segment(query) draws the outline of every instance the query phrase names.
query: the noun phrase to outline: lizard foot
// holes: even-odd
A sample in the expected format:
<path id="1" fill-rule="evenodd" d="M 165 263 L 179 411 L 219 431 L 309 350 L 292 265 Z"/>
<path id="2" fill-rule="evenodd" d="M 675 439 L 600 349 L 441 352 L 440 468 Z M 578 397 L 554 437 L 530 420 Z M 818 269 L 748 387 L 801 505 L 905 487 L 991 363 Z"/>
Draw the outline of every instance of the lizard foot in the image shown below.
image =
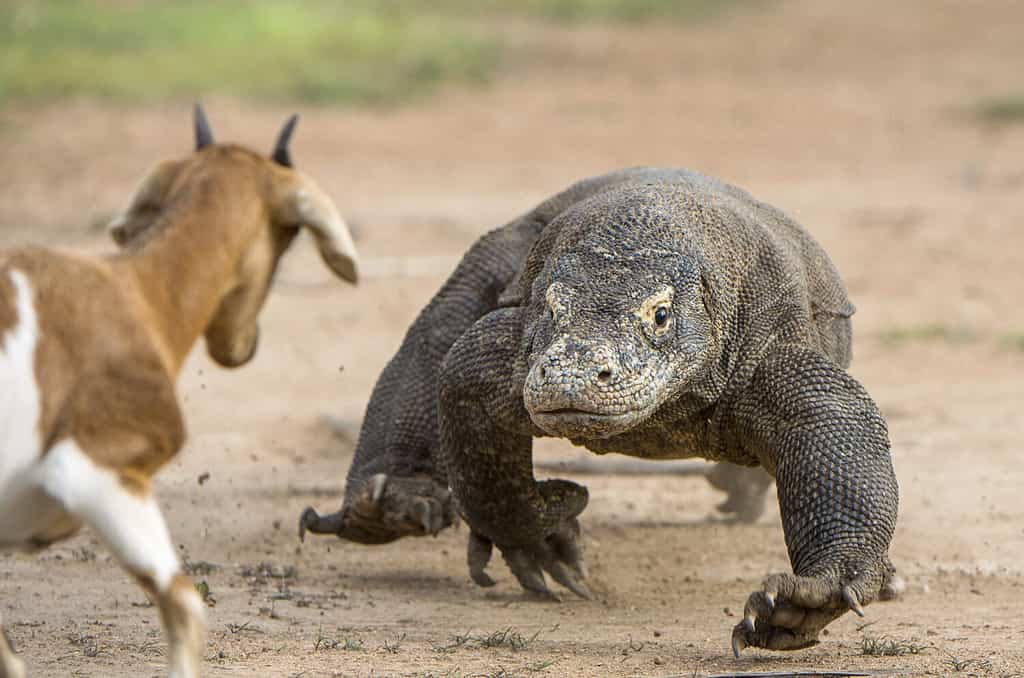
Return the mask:
<path id="1" fill-rule="evenodd" d="M 743 620 L 734 627 L 732 634 L 732 648 L 736 657 L 748 646 L 777 650 L 798 650 L 817 644 L 819 632 L 849 609 L 864 617 L 863 607 L 879 596 L 880 590 L 892 577 L 892 567 L 884 557 L 876 566 L 863 568 L 844 580 L 836 577 L 800 576 L 787 573 L 770 575 L 764 582 L 762 589 L 751 594 L 746 602 Z"/>
<path id="2" fill-rule="evenodd" d="M 582 598 L 591 599 L 592 595 L 584 581 L 586 573 L 582 547 L 579 542 L 580 528 L 577 520 L 573 518 L 535 546 L 501 549 L 504 560 L 523 588 L 528 592 L 542 599 L 558 601 L 560 597 L 549 589 L 543 573 L 547 572 L 555 581 Z M 472 533 L 469 540 L 468 557 L 471 578 L 480 586 L 492 586 L 496 583 L 484 570 L 491 557 L 493 545 L 489 539 L 477 533 Z"/>
<path id="3" fill-rule="evenodd" d="M 303 540 L 306 531 L 319 534 L 334 534 L 343 539 L 366 544 L 382 544 L 407 536 L 435 535 L 441 530 L 454 524 L 455 512 L 450 491 L 426 476 L 401 477 L 378 473 L 365 481 L 339 512 L 321 517 L 312 507 L 304 509 L 299 521 L 299 537 Z"/>
<path id="4" fill-rule="evenodd" d="M 588 495 L 585 488 L 567 481 L 555 480 L 539 483 L 539 488 L 549 503 L 549 510 L 563 516 L 553 531 L 537 543 L 527 546 L 499 547 L 506 563 L 525 591 L 547 600 L 560 600 L 559 596 L 548 588 L 544 575 L 546 571 L 557 583 L 583 598 L 591 600 L 592 594 L 584 581 L 587 575 L 580 535 L 581 531 L 577 516 L 586 506 Z M 470 535 L 467 558 L 471 579 L 480 586 L 493 586 L 495 582 L 485 571 L 493 550 L 493 542 L 483 535 L 474 531 Z"/>
<path id="5" fill-rule="evenodd" d="M 754 523 L 765 511 L 765 496 L 773 481 L 772 477 L 761 468 L 751 468 L 738 466 L 724 462 L 718 462 L 708 475 L 708 481 L 714 487 L 727 493 L 726 499 L 716 507 L 720 512 L 741 523 Z"/>

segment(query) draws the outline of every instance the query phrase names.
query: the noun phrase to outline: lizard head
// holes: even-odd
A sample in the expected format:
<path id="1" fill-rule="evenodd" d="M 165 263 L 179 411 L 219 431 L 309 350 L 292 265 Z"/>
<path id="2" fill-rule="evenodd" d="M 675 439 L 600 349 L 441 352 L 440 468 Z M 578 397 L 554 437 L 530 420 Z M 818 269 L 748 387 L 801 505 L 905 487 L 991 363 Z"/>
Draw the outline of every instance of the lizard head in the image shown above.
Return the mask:
<path id="1" fill-rule="evenodd" d="M 647 203 L 643 204 L 643 220 L 621 203 L 615 207 L 627 210 L 610 219 L 608 209 L 597 209 L 595 215 L 576 215 L 593 227 L 568 229 L 569 236 L 555 247 L 552 258 L 534 285 L 524 403 L 534 423 L 550 434 L 577 440 L 605 438 L 625 433 L 646 421 L 666 403 L 695 390 L 693 386 L 706 377 L 718 352 L 711 295 L 702 268 L 702 258 L 679 243 L 671 210 L 652 214 Z"/>

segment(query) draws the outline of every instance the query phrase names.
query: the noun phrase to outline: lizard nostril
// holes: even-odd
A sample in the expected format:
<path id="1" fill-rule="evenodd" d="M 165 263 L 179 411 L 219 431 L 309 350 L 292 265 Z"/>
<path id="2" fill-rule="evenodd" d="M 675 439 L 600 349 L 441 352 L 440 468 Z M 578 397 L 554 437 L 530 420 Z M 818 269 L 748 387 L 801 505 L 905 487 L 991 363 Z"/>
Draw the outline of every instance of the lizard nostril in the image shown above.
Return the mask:
<path id="1" fill-rule="evenodd" d="M 611 370 L 606 368 L 599 371 L 597 377 L 599 383 L 606 384 L 611 380 L 613 374 Z"/>
<path id="2" fill-rule="evenodd" d="M 538 371 L 541 378 L 546 378 L 547 374 L 546 368 L 542 365 L 543 366 L 540 366 Z"/>

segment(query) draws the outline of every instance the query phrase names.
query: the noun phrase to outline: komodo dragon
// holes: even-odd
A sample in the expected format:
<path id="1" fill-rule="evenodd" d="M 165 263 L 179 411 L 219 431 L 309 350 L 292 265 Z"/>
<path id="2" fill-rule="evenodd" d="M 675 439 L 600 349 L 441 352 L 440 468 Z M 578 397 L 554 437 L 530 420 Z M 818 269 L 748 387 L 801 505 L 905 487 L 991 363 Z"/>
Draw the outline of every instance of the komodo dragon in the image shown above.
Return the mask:
<path id="1" fill-rule="evenodd" d="M 400 347 L 378 379 L 366 409 L 353 460 L 347 476 L 343 506 L 334 514 L 320 516 L 311 508 L 302 513 L 301 531 L 330 534 L 358 543 L 383 544 L 408 536 L 432 535 L 453 524 L 455 515 L 446 477 L 436 460 L 439 447 L 437 384 L 442 360 L 455 341 L 479 319 L 497 308 L 500 296 L 513 280 L 544 227 L 566 207 L 621 179 L 618 172 L 586 181 L 558 195 L 527 214 L 481 237 L 467 252 L 445 284 L 409 328 Z M 765 471 L 718 462 L 710 471 L 683 469 L 686 474 L 705 474 L 711 485 L 728 495 L 717 508 L 729 518 L 742 522 L 754 522 L 762 513 L 771 478 Z M 616 473 L 615 469 L 604 466 L 582 469 L 569 466 L 570 473 Z M 346 437 L 351 433 L 345 424 L 327 416 L 328 425 Z"/>
<path id="2" fill-rule="evenodd" d="M 595 452 L 658 458 L 699 457 L 767 470 L 775 478 L 792 573 L 770 575 L 745 603 L 744 620 L 733 629 L 732 646 L 737 655 L 747 645 L 787 651 L 814 645 L 821 630 L 849 609 L 863 615 L 862 606 L 890 591 L 894 573 L 887 551 L 895 526 L 898 498 L 885 421 L 863 387 L 844 370 L 851 358 L 851 306 L 837 271 L 821 248 L 796 222 L 737 188 L 688 170 L 636 168 L 582 181 L 478 242 L 459 266 L 463 270 L 475 255 L 488 258 L 493 265 L 455 273 L 409 330 L 419 352 L 396 356 L 376 386 L 360 438 L 393 436 L 405 452 L 352 465 L 360 485 L 341 512 L 324 518 L 307 508 L 299 527 L 366 542 L 389 541 L 399 534 L 433 533 L 454 519 L 448 487 L 471 530 L 467 558 L 472 579 L 485 587 L 494 583 L 485 570 L 495 544 L 525 590 L 551 597 L 543 572 L 577 594 L 588 598 L 578 518 L 589 500 L 586 488 L 570 481 L 533 479 L 532 437 L 560 436 Z M 438 414 L 403 405 L 422 401 L 426 383 L 439 379 Z M 437 447 L 433 458 L 418 451 Z M 439 447 L 431 422 L 439 423 Z"/>

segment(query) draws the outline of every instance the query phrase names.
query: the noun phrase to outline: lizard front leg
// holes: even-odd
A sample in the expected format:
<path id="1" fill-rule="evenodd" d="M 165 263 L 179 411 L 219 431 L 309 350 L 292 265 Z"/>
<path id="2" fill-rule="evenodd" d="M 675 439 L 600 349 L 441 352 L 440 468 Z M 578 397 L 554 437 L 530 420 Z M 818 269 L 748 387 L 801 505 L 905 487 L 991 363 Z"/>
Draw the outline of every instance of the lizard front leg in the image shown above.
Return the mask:
<path id="1" fill-rule="evenodd" d="M 793 573 L 771 575 L 746 602 L 744 620 L 734 628 L 732 642 L 737 656 L 746 645 L 778 650 L 799 649 L 815 644 L 822 629 L 849 609 L 862 616 L 864 606 L 876 599 L 895 573 L 887 554 L 894 531 L 898 505 L 898 488 L 892 465 L 886 424 L 871 398 L 857 381 L 821 354 L 800 345 L 776 346 L 758 367 L 747 391 L 733 407 L 733 422 L 738 438 L 747 442 L 777 479 L 781 517 Z"/>
<path id="2" fill-rule="evenodd" d="M 577 517 L 586 506 L 588 495 L 586 488 L 566 480 L 536 481 L 532 473 L 532 424 L 523 404 L 522 388 L 513 387 L 513 367 L 522 329 L 519 308 L 506 308 L 493 311 L 475 324 L 451 349 L 442 367 L 439 395 L 441 454 L 457 504 L 471 529 L 468 556 L 471 577 L 478 585 L 491 586 L 494 582 L 485 571 L 493 545 L 497 545 L 511 570 L 525 590 L 547 597 L 554 597 L 545 583 L 543 571 L 580 596 L 588 597 Z"/>

